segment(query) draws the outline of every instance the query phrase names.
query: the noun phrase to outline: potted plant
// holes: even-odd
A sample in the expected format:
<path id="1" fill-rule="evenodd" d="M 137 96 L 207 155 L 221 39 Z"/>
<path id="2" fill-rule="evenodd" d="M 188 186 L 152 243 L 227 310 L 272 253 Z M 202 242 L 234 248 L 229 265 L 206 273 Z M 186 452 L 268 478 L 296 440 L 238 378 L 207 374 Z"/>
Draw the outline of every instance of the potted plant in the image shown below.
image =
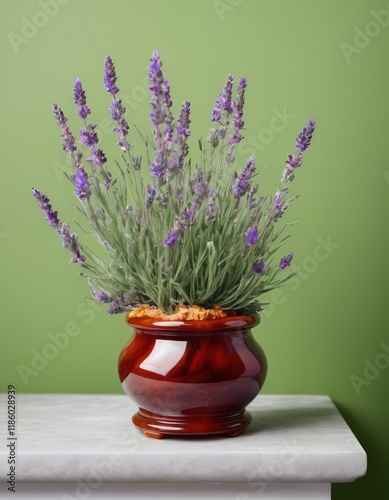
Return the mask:
<path id="1" fill-rule="evenodd" d="M 87 232 L 101 244 L 103 256 L 78 242 L 78 236 L 66 223 L 61 221 L 46 195 L 33 188 L 33 195 L 46 215 L 46 219 L 61 237 L 63 245 L 71 254 L 71 262 L 80 265 L 95 300 L 107 304 L 109 314 L 125 313 L 128 324 L 134 327 L 135 335 L 119 356 L 119 373 L 124 389 L 139 404 L 139 411 L 132 419 L 148 436 L 161 437 L 166 434 L 219 434 L 237 435 L 245 431 L 251 417 L 245 409 L 258 393 L 266 377 L 266 357 L 252 335 L 251 328 L 259 323 L 258 312 L 262 309 L 261 295 L 283 284 L 291 276 L 286 269 L 292 261 L 293 252 L 275 260 L 286 224 L 280 222 L 290 203 L 289 186 L 302 162 L 302 154 L 310 145 L 316 122 L 310 119 L 296 139 L 296 153 L 288 155 L 278 190 L 270 198 L 260 193 L 254 179 L 258 172 L 254 157 L 249 157 L 243 166 L 236 165 L 234 153 L 244 131 L 243 110 L 247 83 L 242 76 L 234 93 L 231 74 L 216 99 L 211 118 L 213 124 L 205 139 L 199 138 L 197 156 L 189 157 L 190 103 L 186 100 L 175 118 L 169 84 L 162 74 L 162 64 L 158 52 L 153 52 L 149 68 L 152 134 L 143 136 L 134 125 L 142 140 L 143 151 L 134 154 L 124 107 L 119 95 L 115 67 L 110 57 L 105 58 L 104 86 L 111 97 L 109 110 L 121 152 L 119 162 L 109 163 L 100 145 L 81 80 L 74 81 L 74 100 L 82 125 L 78 142 L 69 128 L 66 117 L 58 105 L 53 105 L 55 119 L 61 130 L 63 150 L 68 154 L 72 172 L 67 174 L 78 200 L 77 208 L 87 227 Z"/>

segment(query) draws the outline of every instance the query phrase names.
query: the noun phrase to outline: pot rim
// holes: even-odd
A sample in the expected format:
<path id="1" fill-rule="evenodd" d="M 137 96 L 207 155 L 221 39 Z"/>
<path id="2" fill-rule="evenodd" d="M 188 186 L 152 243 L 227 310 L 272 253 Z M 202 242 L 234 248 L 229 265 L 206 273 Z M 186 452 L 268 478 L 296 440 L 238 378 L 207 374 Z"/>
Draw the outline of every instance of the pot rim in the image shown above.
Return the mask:
<path id="1" fill-rule="evenodd" d="M 178 332 L 176 333 L 185 332 L 208 333 L 224 331 L 244 330 L 252 328 L 260 324 L 260 315 L 256 314 L 252 314 L 233 316 L 228 316 L 224 318 L 200 320 L 162 320 L 145 316 L 140 318 L 128 318 L 128 314 L 125 320 L 128 325 L 138 330 L 148 330 L 169 333 Z"/>

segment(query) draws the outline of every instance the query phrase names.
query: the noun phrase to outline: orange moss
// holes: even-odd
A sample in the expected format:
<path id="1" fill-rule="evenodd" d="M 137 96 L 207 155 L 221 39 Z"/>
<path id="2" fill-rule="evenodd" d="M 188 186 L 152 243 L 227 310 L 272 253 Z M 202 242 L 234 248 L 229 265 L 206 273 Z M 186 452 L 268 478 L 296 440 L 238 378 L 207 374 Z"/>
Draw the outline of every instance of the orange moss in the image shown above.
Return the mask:
<path id="1" fill-rule="evenodd" d="M 235 316 L 234 312 L 222 310 L 219 305 L 215 304 L 212 309 L 206 309 L 202 307 L 194 305 L 195 306 L 187 306 L 182 304 L 176 307 L 176 312 L 170 315 L 162 313 L 162 310 L 144 304 L 128 314 L 128 319 L 146 317 L 169 321 L 195 320 L 195 321 L 199 320 L 220 319 L 229 316 Z"/>

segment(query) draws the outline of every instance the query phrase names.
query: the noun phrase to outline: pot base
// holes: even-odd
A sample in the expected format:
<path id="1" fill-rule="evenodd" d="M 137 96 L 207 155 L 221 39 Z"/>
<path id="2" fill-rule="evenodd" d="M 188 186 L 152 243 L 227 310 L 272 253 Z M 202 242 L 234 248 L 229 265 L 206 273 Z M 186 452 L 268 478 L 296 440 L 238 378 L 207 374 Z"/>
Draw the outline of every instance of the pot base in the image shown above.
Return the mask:
<path id="1" fill-rule="evenodd" d="M 160 439 L 168 435 L 194 436 L 224 434 L 230 437 L 235 437 L 244 433 L 251 420 L 251 414 L 245 410 L 226 414 L 214 415 L 167 416 L 155 414 L 139 407 L 139 411 L 131 417 L 133 422 L 143 432 L 145 436 L 152 438 Z"/>

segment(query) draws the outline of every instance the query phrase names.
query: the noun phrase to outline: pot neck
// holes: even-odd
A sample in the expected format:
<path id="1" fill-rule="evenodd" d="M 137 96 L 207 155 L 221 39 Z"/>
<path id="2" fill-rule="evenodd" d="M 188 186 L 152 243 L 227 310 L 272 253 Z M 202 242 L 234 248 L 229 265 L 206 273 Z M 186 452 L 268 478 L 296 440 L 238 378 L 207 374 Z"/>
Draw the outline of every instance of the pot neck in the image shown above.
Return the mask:
<path id="1" fill-rule="evenodd" d="M 230 316 L 221 319 L 199 320 L 185 320 L 179 321 L 161 320 L 149 317 L 135 318 L 126 318 L 127 324 L 140 331 L 154 331 L 170 333 L 191 332 L 200 333 L 207 333 L 219 331 L 228 332 L 240 331 L 253 328 L 260 323 L 260 318 L 257 313 L 252 315 Z"/>

